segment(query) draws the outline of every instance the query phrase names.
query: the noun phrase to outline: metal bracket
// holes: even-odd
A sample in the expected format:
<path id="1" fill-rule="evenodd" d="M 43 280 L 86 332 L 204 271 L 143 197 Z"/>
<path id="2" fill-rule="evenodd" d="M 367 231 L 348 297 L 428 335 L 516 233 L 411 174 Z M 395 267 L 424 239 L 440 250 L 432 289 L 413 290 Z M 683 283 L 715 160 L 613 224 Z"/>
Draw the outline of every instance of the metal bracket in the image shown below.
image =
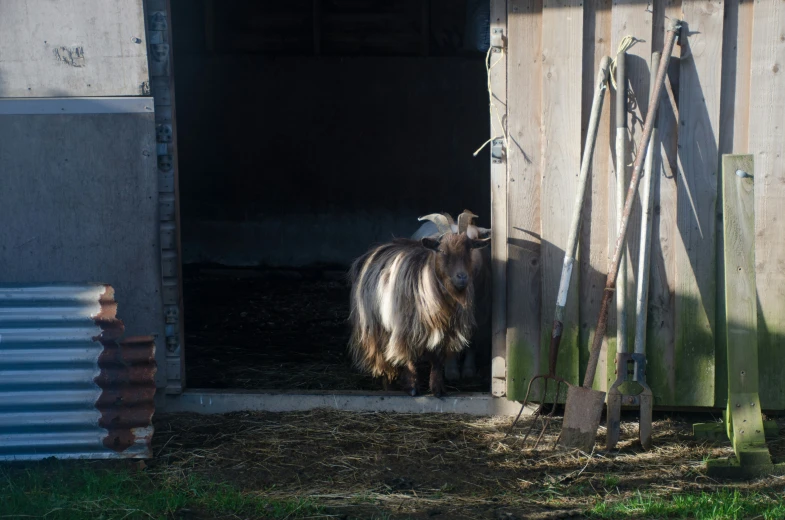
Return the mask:
<path id="1" fill-rule="evenodd" d="M 498 164 L 503 163 L 505 151 L 504 150 L 504 139 L 494 139 L 491 143 L 491 152 L 492 164 Z"/>
<path id="2" fill-rule="evenodd" d="M 493 28 L 491 31 L 490 41 L 490 45 L 493 53 L 500 53 L 504 47 L 504 43 L 503 38 L 504 32 L 503 28 Z"/>

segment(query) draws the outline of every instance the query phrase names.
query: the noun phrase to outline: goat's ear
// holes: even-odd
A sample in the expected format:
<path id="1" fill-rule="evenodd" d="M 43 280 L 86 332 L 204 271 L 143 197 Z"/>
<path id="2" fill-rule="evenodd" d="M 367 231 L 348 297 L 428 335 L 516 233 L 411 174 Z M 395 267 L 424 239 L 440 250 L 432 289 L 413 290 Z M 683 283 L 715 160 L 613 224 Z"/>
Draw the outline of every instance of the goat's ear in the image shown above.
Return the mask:
<path id="1" fill-rule="evenodd" d="M 423 237 L 421 240 L 422 245 L 427 249 L 432 249 L 430 250 L 438 251 L 440 240 L 429 237 Z"/>
<path id="2" fill-rule="evenodd" d="M 491 241 L 491 238 L 487 238 L 485 239 L 475 239 L 471 240 L 471 248 L 474 249 L 481 249 L 489 245 Z"/>

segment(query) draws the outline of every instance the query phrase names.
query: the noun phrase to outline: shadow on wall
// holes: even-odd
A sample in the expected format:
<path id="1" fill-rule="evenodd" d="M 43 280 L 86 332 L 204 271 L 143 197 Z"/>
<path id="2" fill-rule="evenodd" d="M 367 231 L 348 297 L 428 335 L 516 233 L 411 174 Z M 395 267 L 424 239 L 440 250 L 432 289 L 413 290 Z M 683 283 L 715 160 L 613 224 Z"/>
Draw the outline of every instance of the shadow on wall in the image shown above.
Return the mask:
<path id="1" fill-rule="evenodd" d="M 659 310 L 650 300 L 648 308 L 646 356 L 647 360 L 647 381 L 654 393 L 656 407 L 694 407 L 699 395 L 705 394 L 708 389 L 715 397 L 712 405 L 718 409 L 726 406 L 728 386 L 727 344 L 721 344 L 717 337 L 697 329 L 690 339 L 698 347 L 692 352 L 686 347 L 657 341 L 660 330 L 660 322 L 653 318 Z M 508 361 L 508 397 L 517 400 L 523 399 L 530 380 L 534 375 L 548 373 L 547 356 L 555 303 L 551 301 L 539 304 L 540 298 L 536 296 L 541 290 L 539 257 L 543 246 L 532 240 L 511 240 L 507 271 L 524 270 L 531 272 L 532 287 L 516 289 L 524 291 L 519 300 L 527 303 L 523 308 L 508 308 L 508 322 L 519 321 L 510 313 L 527 313 L 539 317 L 541 336 L 514 326 L 507 329 Z M 557 374 L 574 384 L 581 384 L 584 375 L 598 315 L 585 316 L 574 306 L 568 305 L 564 333 L 558 357 Z M 785 410 L 785 386 L 776 367 L 782 367 L 784 353 L 769 346 L 782 344 L 785 340 L 782 333 L 769 330 L 759 314 L 757 328 L 759 359 L 759 391 L 763 410 Z M 595 381 L 599 388 L 606 390 L 616 378 L 613 370 L 615 355 L 615 332 L 609 328 L 606 342 L 608 351 L 601 356 Z M 573 270 L 573 291 L 579 286 L 578 276 L 589 276 L 595 289 L 589 294 L 580 294 L 580 300 L 601 299 L 607 275 L 583 264 L 579 274 L 577 269 Z M 701 303 L 696 298 L 680 297 L 674 299 L 684 307 L 691 306 L 700 307 Z M 727 325 L 734 330 L 734 335 L 744 333 L 746 325 L 732 323 Z M 562 259 L 564 253 L 551 243 L 545 245 L 559 252 L 558 259 Z M 608 366 L 607 381 L 602 381 L 603 365 Z M 615 314 L 615 304 L 611 303 L 611 315 Z M 575 321 L 580 314 L 580 323 Z M 579 298 L 567 300 L 577 302 Z M 537 400 L 537 389 L 533 388 Z"/>

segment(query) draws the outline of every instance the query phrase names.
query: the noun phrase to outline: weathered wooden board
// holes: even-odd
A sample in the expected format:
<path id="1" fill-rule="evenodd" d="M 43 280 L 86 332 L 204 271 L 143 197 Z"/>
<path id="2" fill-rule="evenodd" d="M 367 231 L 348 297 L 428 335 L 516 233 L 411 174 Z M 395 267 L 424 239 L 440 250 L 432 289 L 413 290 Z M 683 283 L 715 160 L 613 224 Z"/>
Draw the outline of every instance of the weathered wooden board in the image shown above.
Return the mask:
<path id="1" fill-rule="evenodd" d="M 724 9 L 721 1 L 683 2 L 684 33 L 680 75 L 678 156 L 679 160 L 677 225 L 679 238 L 676 243 L 676 324 L 675 350 L 677 365 L 675 396 L 678 404 L 694 406 L 714 406 L 715 387 L 716 263 L 716 243 L 718 156 L 723 21 Z"/>
<path id="2" fill-rule="evenodd" d="M 751 84 L 755 88 L 750 101 L 749 150 L 755 157 L 756 259 L 757 264 L 756 277 L 759 308 L 758 325 L 758 339 L 760 362 L 761 403 L 764 408 L 775 409 L 785 408 L 785 383 L 781 374 L 785 363 L 785 241 L 783 237 L 783 209 L 785 205 L 785 61 L 785 3 L 758 1 L 754 5 L 751 62 Z"/>
<path id="3" fill-rule="evenodd" d="M 647 382 L 652 387 L 656 404 L 671 403 L 675 400 L 676 365 L 674 348 L 675 322 L 675 286 L 676 268 L 674 246 L 678 233 L 676 224 L 677 204 L 676 171 L 677 173 L 678 108 L 676 104 L 679 88 L 680 67 L 679 63 L 680 47 L 675 46 L 658 111 L 658 147 L 659 159 L 654 164 L 659 168 L 652 173 L 656 176 L 652 241 L 651 266 L 649 284 L 649 315 L 647 321 Z M 653 45 L 654 50 L 662 50 L 667 20 L 681 17 L 681 2 L 677 0 L 667 6 L 660 2 L 655 3 Z"/>
<path id="4" fill-rule="evenodd" d="M 613 140 L 610 120 L 612 99 L 610 90 L 606 93 L 592 163 L 592 169 L 584 205 L 583 219 L 579 249 L 580 275 L 579 283 L 580 287 L 580 380 L 584 377 L 585 367 L 588 361 L 590 347 L 598 316 L 611 253 L 607 240 L 609 200 L 608 189 L 609 164 Z M 585 143 L 593 96 L 591 85 L 595 84 L 598 67 L 603 56 L 611 56 L 611 0 L 596 0 L 586 3 L 584 11 L 584 32 L 582 122 L 582 143 Z M 607 359 L 608 343 L 606 339 L 603 343 L 594 384 L 597 389 L 604 388 L 609 377 Z"/>
<path id="5" fill-rule="evenodd" d="M 492 328 L 492 381 L 491 390 L 494 396 L 504 396 L 506 391 L 507 342 L 506 338 L 507 324 L 506 300 L 507 296 L 507 199 L 508 195 L 507 176 L 507 161 L 503 158 L 493 158 L 490 166 L 491 178 L 492 280 L 493 293 Z M 491 100 L 491 136 L 498 138 L 506 135 L 507 90 L 507 65 L 506 54 L 502 49 L 490 54 L 490 83 L 493 96 Z M 500 30 L 507 36 L 507 0 L 491 0 L 491 31 Z"/>
<path id="6" fill-rule="evenodd" d="M 753 2 L 738 0 L 726 0 L 723 32 L 722 77 L 719 140 L 719 154 L 747 153 L 750 93 L 750 67 L 751 55 Z M 725 304 L 724 255 L 724 235 L 718 231 L 716 238 L 717 242 L 717 279 L 716 374 L 715 403 L 719 408 L 726 403 L 728 379 L 722 376 L 727 373 L 727 364 Z M 723 199 L 723 183 L 718 183 L 718 198 Z"/>
<path id="7" fill-rule="evenodd" d="M 508 203 L 508 263 L 507 322 L 508 364 L 507 396 L 511 399 L 523 400 L 530 378 L 540 369 L 541 285 L 542 265 L 540 255 L 541 242 L 540 195 L 542 173 L 541 164 L 541 84 L 542 64 L 540 15 L 542 11 L 542 0 L 508 0 L 508 25 L 510 37 L 508 41 L 508 84 L 515 88 L 508 100 L 509 142 L 508 160 L 509 164 Z"/>
<path id="8" fill-rule="evenodd" d="M 542 117 L 543 147 L 546 152 L 542 158 L 541 210 L 542 232 L 542 325 L 541 332 L 543 353 L 547 352 L 550 341 L 554 311 L 575 195 L 581 160 L 581 125 L 583 30 L 583 2 L 579 0 L 544 0 L 542 16 Z M 556 372 L 568 381 L 577 383 L 579 375 L 578 328 L 579 311 L 578 300 L 579 272 L 573 272 L 565 312 L 564 329 Z M 547 372 L 547 354 L 541 356 L 540 371 Z"/>
<path id="9" fill-rule="evenodd" d="M 729 376 L 726 371 L 726 377 L 734 393 L 749 394 L 758 392 L 757 303 L 755 280 L 755 219 L 754 196 L 755 174 L 752 155 L 723 155 L 722 166 L 724 258 L 727 269 L 723 272 L 726 290 L 726 334 L 727 338 L 726 351 L 734 357 L 728 361 L 735 368 Z M 748 368 L 740 379 L 737 370 L 746 364 Z M 756 362 L 748 363 L 753 357 Z"/>
<path id="10" fill-rule="evenodd" d="M 148 66 L 143 6 L 143 0 L 63 0 L 56 2 L 48 0 L 27 0 L 23 2 L 3 1 L 0 9 L 0 97 L 34 97 L 135 96 L 148 94 Z"/>
<path id="11" fill-rule="evenodd" d="M 618 214 L 617 183 L 620 172 L 624 171 L 625 187 L 624 194 L 626 195 L 634 159 L 642 144 L 640 138 L 648 108 L 650 77 L 649 67 L 652 48 L 653 12 L 642 3 L 617 1 L 613 4 L 611 35 L 611 55 L 614 59 L 620 43 L 627 35 L 635 38 L 636 42 L 627 51 L 626 65 L 627 85 L 627 155 L 620 160 L 615 153 L 615 132 L 612 140 L 614 151 L 610 161 L 611 173 L 608 178 L 609 208 L 609 220 L 608 239 L 610 255 L 615 248 L 620 223 Z M 635 317 L 635 295 L 638 253 L 640 237 L 641 209 L 639 196 L 635 201 L 630 216 L 626 240 L 626 271 L 621 268 L 616 287 L 621 287 L 622 275 L 626 273 L 626 292 L 625 303 L 627 318 L 626 336 L 628 348 L 631 352 L 634 345 Z M 615 380 L 615 361 L 618 327 L 616 312 L 612 312 L 613 318 L 609 323 L 609 346 L 607 360 L 608 385 Z M 616 122 L 616 101 L 611 110 L 611 121 Z M 617 291 L 615 308 L 619 303 L 621 291 Z M 623 86 L 617 84 L 614 99 Z M 638 191 L 642 193 L 643 185 L 642 181 Z"/>
<path id="12" fill-rule="evenodd" d="M 656 174 L 647 343 L 647 377 L 658 407 L 724 407 L 728 395 L 723 249 L 719 174 L 721 153 L 755 153 L 757 175 L 755 192 L 760 388 L 763 407 L 785 410 L 785 388 L 779 372 L 785 361 L 785 252 L 777 212 L 785 203 L 785 168 L 781 165 L 785 144 L 785 87 L 781 69 L 785 60 L 785 3 L 743 0 L 657 1 L 596 0 L 580 3 L 542 1 L 538 3 L 509 1 L 508 114 L 512 146 L 508 174 L 508 257 L 507 316 L 509 360 L 508 375 L 521 376 L 509 386 L 524 390 L 530 376 L 547 370 L 547 348 L 569 214 L 581 147 L 567 148 L 576 131 L 570 117 L 575 89 L 563 76 L 575 54 L 574 23 L 563 15 L 582 6 L 581 146 L 585 137 L 596 67 L 602 54 L 614 54 L 621 36 L 629 34 L 648 42 L 638 42 L 628 53 L 640 58 L 641 71 L 635 72 L 635 57 L 628 62 L 634 91 L 641 90 L 632 125 L 633 150 L 638 150 L 641 121 L 648 110 L 649 55 L 662 48 L 666 24 L 677 18 L 686 21 L 679 46 L 675 47 L 659 108 L 658 123 L 660 139 Z M 591 199 L 586 201 L 579 253 L 578 301 L 569 301 L 568 322 L 573 322 L 577 307 L 579 356 L 574 359 L 568 346 L 560 351 L 560 374 L 573 378 L 575 361 L 583 372 L 615 232 L 615 165 L 611 159 L 614 137 L 611 94 L 606 100 L 592 171 Z M 605 389 L 614 373 L 614 340 L 595 379 L 595 387 Z M 630 243 L 637 243 L 638 225 L 630 224 Z M 568 330 L 562 346 L 575 342 L 575 330 Z M 556 65 L 551 61 L 556 53 L 563 58 Z M 531 296 L 541 289 L 541 299 Z M 540 255 L 541 262 L 526 255 Z M 607 336 L 616 336 L 612 326 Z"/>

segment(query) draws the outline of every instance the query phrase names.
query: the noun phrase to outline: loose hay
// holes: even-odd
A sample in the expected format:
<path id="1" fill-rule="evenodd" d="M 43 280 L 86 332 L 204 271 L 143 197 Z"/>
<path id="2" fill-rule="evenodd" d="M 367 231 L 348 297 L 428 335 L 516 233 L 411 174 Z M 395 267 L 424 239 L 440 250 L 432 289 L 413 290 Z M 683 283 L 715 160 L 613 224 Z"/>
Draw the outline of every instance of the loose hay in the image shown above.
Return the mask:
<path id="1" fill-rule="evenodd" d="M 164 478 L 192 473 L 230 482 L 244 490 L 269 496 L 309 498 L 342 511 L 358 511 L 372 506 L 387 511 L 444 514 L 443 518 L 483 518 L 506 511 L 532 512 L 581 511 L 603 500 L 619 500 L 640 490 L 666 496 L 685 491 L 714 490 L 724 485 L 705 476 L 705 459 L 730 455 L 730 447 L 691 440 L 691 423 L 677 418 L 657 420 L 654 425 L 654 449 L 645 453 L 636 447 L 637 423 L 623 423 L 619 449 L 609 453 L 594 452 L 591 456 L 575 451 L 529 450 L 522 445 L 522 436 L 530 419 L 522 421 L 511 436 L 504 438 L 512 418 L 480 418 L 456 415 L 372 413 L 358 413 L 322 410 L 303 413 L 238 413 L 221 416 L 206 416 L 191 414 L 166 415 L 156 418 L 155 458 L 150 469 Z M 747 489 L 782 489 L 785 479 L 769 478 L 742 484 Z M 556 418 L 546 433 L 543 446 L 552 446 L 562 424 Z M 785 457 L 785 441 L 780 440 L 770 445 L 774 457 Z M 601 427 L 596 447 L 604 445 L 605 429 Z"/>

